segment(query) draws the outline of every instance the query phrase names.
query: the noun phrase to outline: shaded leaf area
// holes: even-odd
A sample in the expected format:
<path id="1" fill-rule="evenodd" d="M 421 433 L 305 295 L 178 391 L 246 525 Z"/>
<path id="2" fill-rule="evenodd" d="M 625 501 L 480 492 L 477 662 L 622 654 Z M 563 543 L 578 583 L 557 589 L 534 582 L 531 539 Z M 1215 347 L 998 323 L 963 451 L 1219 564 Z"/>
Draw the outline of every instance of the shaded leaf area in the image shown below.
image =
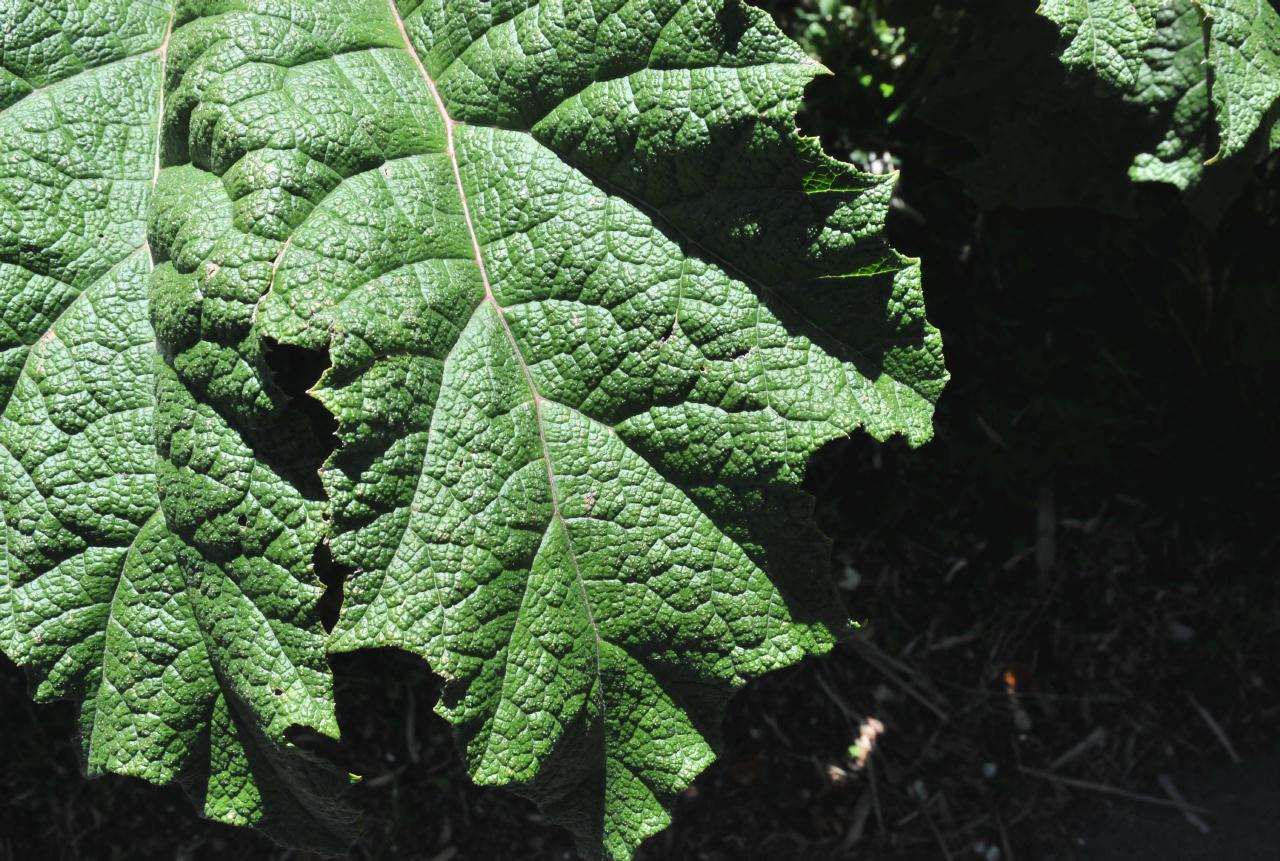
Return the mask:
<path id="1" fill-rule="evenodd" d="M 1120 215 L 1132 211 L 1132 185 L 1126 175 L 1135 149 L 1156 133 L 1138 108 L 1099 95 L 1096 88 L 1073 82 L 1055 55 L 1060 37 L 1056 27 L 1036 13 L 1034 0 L 1005 0 L 962 7 L 922 0 L 861 4 L 862 16 L 875 18 L 897 35 L 889 46 L 838 30 L 839 19 L 830 16 L 810 25 L 804 15 L 811 4 L 776 3 L 777 12 L 796 26 L 827 29 L 840 48 L 822 57 L 835 74 L 814 82 L 803 112 L 805 125 L 823 135 L 824 143 L 861 161 L 896 167 L 912 156 L 925 158 L 963 180 L 970 195 L 986 207 L 1084 206 Z M 890 92 L 871 99 L 860 82 L 869 65 Z M 946 135 L 918 135 L 922 123 Z M 866 118 L 855 125 L 847 122 L 848 115 Z"/>
<path id="2" fill-rule="evenodd" d="M 1253 165 L 1268 151 L 1269 114 L 1233 148 L 1219 152 L 1208 90 L 1204 85 L 1202 33 L 1198 16 L 1162 11 L 1150 20 L 1170 18 L 1144 56 L 1140 83 L 1132 70 L 1122 79 L 1133 82 L 1132 98 L 1118 89 L 1120 79 L 1099 79 L 1088 62 L 1070 67 L 1059 60 L 1065 45 L 1061 30 L 1048 18 L 1038 14 L 1035 0 L 1004 0 L 961 7 L 922 0 L 856 4 L 860 14 L 851 25 L 835 14 L 821 16 L 819 3 L 777 3 L 773 8 L 802 35 L 819 28 L 823 37 L 806 36 L 812 47 L 837 40 L 823 57 L 836 75 L 814 83 L 802 113 L 807 126 L 822 134 L 827 146 L 864 164 L 894 166 L 910 153 L 926 158 L 965 181 L 968 193 L 985 207 L 1083 206 L 1114 214 L 1133 214 L 1133 180 L 1173 181 L 1185 191 L 1187 204 L 1208 224 L 1220 217 L 1241 189 Z M 1138 25 L 1118 15 L 1107 17 L 1103 28 L 1117 40 Z M 930 139 L 904 132 L 915 118 L 950 136 Z M 893 39 L 865 35 L 866 19 L 874 19 Z M 845 109 L 862 118 L 856 125 L 840 121 Z M 1067 50 L 1090 43 L 1079 32 Z M 869 94 L 870 80 L 884 85 Z M 1216 153 L 1214 165 L 1201 168 Z"/>
<path id="3" fill-rule="evenodd" d="M 1143 108 L 1164 133 L 1154 149 L 1137 154 L 1131 174 L 1138 180 L 1169 182 L 1182 189 L 1199 187 L 1219 161 L 1241 158 L 1252 161 L 1274 148 L 1273 128 L 1280 99 L 1280 11 L 1270 4 L 1243 0 L 1146 0 L 1136 3 L 1101 0 L 1045 0 L 1039 11 L 1063 28 L 1063 63 L 1092 73 L 1098 81 L 1116 89 L 1126 101 Z"/>

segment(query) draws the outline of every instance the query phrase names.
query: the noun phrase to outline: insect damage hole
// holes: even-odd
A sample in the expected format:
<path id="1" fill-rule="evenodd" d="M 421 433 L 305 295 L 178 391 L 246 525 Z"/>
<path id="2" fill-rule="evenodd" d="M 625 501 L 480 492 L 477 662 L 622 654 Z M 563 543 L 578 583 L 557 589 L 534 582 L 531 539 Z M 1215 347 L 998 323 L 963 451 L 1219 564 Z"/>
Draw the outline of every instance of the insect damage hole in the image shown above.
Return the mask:
<path id="1" fill-rule="evenodd" d="M 284 420 L 287 426 L 298 426 L 309 439 L 292 441 L 292 448 L 296 455 L 293 467 L 304 474 L 298 477 L 299 481 L 318 497 L 324 493 L 319 486 L 319 470 L 339 445 L 337 418 L 310 393 L 329 366 L 329 358 L 326 352 L 266 339 L 265 362 L 274 382 L 287 398 Z M 326 539 L 316 544 L 312 559 L 312 570 L 323 588 L 316 610 L 325 629 L 330 632 L 336 624 L 343 600 L 343 587 L 348 571 L 334 560 Z M 331 519 L 331 512 L 325 510 L 321 516 L 327 525 Z"/>
<path id="2" fill-rule="evenodd" d="M 305 453 L 306 466 L 313 472 L 317 470 L 339 445 L 337 418 L 310 393 L 330 364 L 327 351 L 310 349 L 265 338 L 265 363 L 275 384 L 287 398 L 286 412 L 292 414 L 311 431 L 311 439 L 302 444 L 295 443 L 295 450 Z"/>

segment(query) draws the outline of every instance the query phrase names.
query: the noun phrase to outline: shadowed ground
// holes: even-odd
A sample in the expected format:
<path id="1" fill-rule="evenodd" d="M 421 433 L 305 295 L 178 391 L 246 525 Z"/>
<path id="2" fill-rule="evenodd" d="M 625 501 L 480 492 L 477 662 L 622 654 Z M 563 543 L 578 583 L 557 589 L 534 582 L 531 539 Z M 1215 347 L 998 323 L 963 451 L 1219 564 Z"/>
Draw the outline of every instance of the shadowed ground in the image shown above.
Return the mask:
<path id="1" fill-rule="evenodd" d="M 1132 824 L 1112 824 L 1099 827 L 1089 843 L 1093 848 L 1084 856 L 1093 861 L 1272 861 L 1280 856 L 1280 772 L 1280 755 L 1273 755 L 1232 769 L 1208 775 L 1193 789 L 1193 802 L 1211 811 L 1204 821 L 1211 830 L 1207 835 L 1191 825 L 1177 812 L 1135 814 Z"/>

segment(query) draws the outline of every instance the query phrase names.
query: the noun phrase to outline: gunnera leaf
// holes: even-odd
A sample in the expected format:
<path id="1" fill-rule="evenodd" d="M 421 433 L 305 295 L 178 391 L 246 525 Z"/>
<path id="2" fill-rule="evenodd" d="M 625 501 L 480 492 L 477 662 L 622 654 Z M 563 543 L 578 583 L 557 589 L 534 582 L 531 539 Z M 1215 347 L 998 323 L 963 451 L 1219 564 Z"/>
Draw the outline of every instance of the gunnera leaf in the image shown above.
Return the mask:
<path id="1" fill-rule="evenodd" d="M 1088 68 L 1103 81 L 1118 89 L 1124 99 L 1145 109 L 1164 135 L 1153 151 L 1137 154 L 1130 173 L 1135 180 L 1169 182 L 1184 190 L 1197 188 L 1205 177 L 1242 171 L 1226 166 L 1234 160 L 1248 164 L 1272 149 L 1280 91 L 1280 13 L 1272 4 L 1250 0 L 1106 0 L 1044 0 L 1039 12 L 1061 25 L 1066 45 L 1061 59 L 1069 65 Z"/>
<path id="2" fill-rule="evenodd" d="M 827 649 L 846 624 L 828 576 L 828 549 L 798 483 L 814 450 L 857 429 L 924 443 L 945 377 L 938 333 L 925 321 L 917 263 L 894 252 L 882 235 L 894 178 L 863 176 L 795 135 L 793 117 L 805 84 L 820 70 L 759 11 L 733 0 L 718 2 L 388 2 L 384 0 L 189 0 L 164 13 L 166 35 L 139 48 L 152 85 L 129 90 L 147 103 L 147 155 L 132 167 L 131 233 L 112 262 L 132 260 L 149 284 L 149 319 L 162 360 L 93 390 L 67 376 L 68 395 L 112 409 L 149 372 L 133 421 L 63 434 L 138 461 L 85 479 L 108 484 L 135 475 L 138 490 L 108 494 L 121 529 L 98 543 L 142 547 L 119 564 L 147 563 L 154 578 L 67 574 L 109 633 L 132 618 L 104 593 L 122 583 L 153 601 L 187 601 L 181 631 L 196 631 L 221 695 L 204 714 L 206 734 L 232 727 L 255 742 L 235 769 L 210 745 L 209 792 L 237 812 L 282 810 L 271 789 L 322 819 L 326 785 L 277 742 L 290 723 L 336 734 L 316 619 L 312 554 L 328 532 L 334 558 L 352 569 L 331 650 L 395 645 L 426 658 L 449 682 L 439 710 L 455 725 L 472 775 L 526 793 L 575 833 L 584 856 L 622 858 L 668 822 L 671 800 L 711 761 L 725 702 L 749 678 Z M 267 358 L 274 344 L 326 352 L 332 364 L 312 393 L 337 416 L 341 446 L 315 474 L 324 447 L 274 378 Z M 28 535 L 20 502 L 57 494 L 18 492 L 30 453 L 15 443 L 6 477 L 9 599 L 36 594 L 22 554 L 53 556 L 54 539 Z M 93 345 L 126 343 L 142 353 L 149 334 L 133 292 L 122 310 L 94 318 Z M 85 686 L 97 671 L 95 630 L 48 653 Z M 168 676 L 126 652 L 130 693 Z M 110 45 L 143 8 L 121 4 L 119 19 L 92 19 Z M 276 781 L 234 793 L 226 784 L 265 761 Z M 25 610 L 0 627 L 20 657 L 28 640 Z M 42 254 L 61 253 L 53 236 L 14 240 Z M 58 523 L 75 525 L 100 515 L 81 506 Z M 79 411 L 44 398 L 57 422 Z M 71 306 L 88 286 L 63 276 Z M 144 743 L 137 762 L 167 761 Z M 134 320 L 127 340 L 104 327 Z"/>
<path id="3" fill-rule="evenodd" d="M 201 553 L 200 536 L 176 527 L 161 509 L 154 440 L 157 377 L 172 374 L 158 359 L 147 309 L 155 251 L 146 241 L 147 208 L 157 182 L 164 79 L 172 53 L 173 3 L 23 1 L 0 6 L 0 422 L 0 647 L 33 674 L 37 699 L 79 698 L 84 762 L 90 776 L 111 772 L 158 782 L 183 781 L 210 819 L 258 827 L 291 844 L 335 851 L 346 845 L 350 816 L 336 799 L 346 782 L 342 774 L 286 743 L 284 729 L 300 721 L 334 732 L 322 633 L 312 619 L 317 588 L 303 567 L 283 567 L 294 524 L 289 518 L 270 523 L 254 509 L 255 558 L 239 569 L 230 554 Z M 270 493 L 269 468 L 249 456 L 214 478 L 228 486 L 241 474 L 248 493 Z"/>
<path id="4" fill-rule="evenodd" d="M 173 37 L 182 75 L 170 98 L 190 164 L 163 177 L 152 224 L 173 253 L 157 328 L 185 378 L 206 380 L 212 398 L 242 366 L 219 346 L 258 336 L 330 354 L 333 364 L 314 391 L 339 419 L 342 447 L 322 471 L 334 512 L 333 557 L 354 569 L 331 648 L 341 651 L 393 644 L 424 657 L 450 681 L 439 710 L 456 726 L 470 771 L 479 782 L 514 786 L 575 832 L 584 856 L 622 858 L 668 822 L 671 800 L 711 761 L 724 703 L 746 679 L 827 649 L 844 624 L 800 479 L 814 449 L 857 428 L 924 442 L 944 376 L 938 334 L 924 321 L 917 265 L 892 251 L 881 236 L 893 179 L 862 176 L 795 137 L 793 116 L 804 86 L 820 70 L 759 11 L 738 3 L 401 3 L 329 0 L 273 16 L 262 3 L 187 22 Z"/>

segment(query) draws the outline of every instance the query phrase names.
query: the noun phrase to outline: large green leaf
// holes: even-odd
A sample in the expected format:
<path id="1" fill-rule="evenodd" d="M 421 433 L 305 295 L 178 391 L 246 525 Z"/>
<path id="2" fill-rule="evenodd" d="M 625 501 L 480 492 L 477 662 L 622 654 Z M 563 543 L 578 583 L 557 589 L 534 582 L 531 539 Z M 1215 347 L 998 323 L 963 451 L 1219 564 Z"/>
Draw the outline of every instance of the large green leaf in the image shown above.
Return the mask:
<path id="1" fill-rule="evenodd" d="M 471 771 L 482 782 L 514 785 L 575 831 L 585 856 L 623 858 L 667 822 L 670 802 L 711 759 L 725 701 L 747 678 L 826 649 L 846 623 L 827 575 L 827 549 L 799 483 L 813 451 L 857 429 L 924 442 L 945 376 L 938 333 L 924 320 L 917 264 L 894 253 L 881 236 L 894 178 L 862 176 L 794 135 L 793 116 L 804 86 L 819 70 L 756 9 L 730 2 L 390 3 L 385 0 L 192 0 L 169 12 L 122 2 L 89 15 L 94 39 L 115 45 L 139 15 L 171 22 L 133 49 L 150 76 L 129 89 L 138 141 L 124 141 L 89 103 L 79 136 L 68 122 L 71 103 L 49 114 L 54 133 L 108 144 L 105 158 L 128 161 L 134 200 L 108 188 L 119 251 L 89 275 L 66 276 L 65 321 L 14 315 L 20 363 L 58 369 L 55 383 L 25 370 L 7 414 L 4 477 L 10 650 L 106 717 L 105 749 L 157 780 L 184 774 L 202 737 L 209 812 L 228 820 L 271 817 L 292 841 L 323 842 L 329 778 L 279 741 L 295 722 L 336 735 L 317 621 L 313 554 L 329 526 L 334 557 L 353 569 L 332 649 L 394 644 L 425 657 L 450 681 L 440 709 L 457 726 Z M 327 352 L 332 365 L 313 392 L 338 417 L 342 445 L 317 475 L 323 445 L 271 372 L 278 343 Z M 16 256 L 62 254 L 58 239 L 18 227 Z M 55 208 L 58 233 L 78 237 L 85 206 L 66 197 Z M 161 362 L 146 362 L 151 333 L 141 312 L 144 281 Z M 60 288 L 47 284 L 11 294 L 40 304 Z M 20 171 L 31 173 L 45 149 L 26 145 Z M 68 11 L 50 38 L 71 43 Z"/>
<path id="2" fill-rule="evenodd" d="M 1118 88 L 1126 99 L 1146 108 L 1166 132 L 1154 152 L 1138 154 L 1131 171 L 1134 179 L 1171 182 L 1184 190 L 1199 183 L 1206 165 L 1271 150 L 1280 94 L 1280 14 L 1272 4 L 1251 0 L 1044 0 L 1039 11 L 1061 26 L 1066 42 L 1062 60 L 1070 65 L 1090 68 L 1099 78 Z"/>
<path id="3" fill-rule="evenodd" d="M 174 36 L 185 72 L 173 100 L 192 165 L 169 173 L 152 223 L 174 255 L 158 317 L 161 341 L 191 351 L 189 377 L 200 375 L 211 331 L 182 328 L 214 313 L 276 340 L 329 352 L 333 364 L 315 393 L 339 418 L 343 447 L 324 471 L 336 521 L 333 555 L 355 569 L 332 646 L 339 650 L 394 644 L 424 656 L 451 681 L 440 709 L 455 725 L 477 781 L 514 785 L 575 831 L 585 856 L 622 858 L 667 822 L 670 801 L 710 761 L 724 702 L 747 678 L 826 649 L 844 622 L 826 575 L 825 549 L 796 486 L 814 449 L 859 427 L 923 442 L 944 376 L 937 334 L 923 320 L 916 264 L 898 257 L 880 238 L 893 178 L 862 177 L 794 138 L 792 117 L 803 86 L 819 70 L 759 12 L 735 3 L 409 4 L 322 2 L 289 19 L 243 11 L 190 23 Z"/>
<path id="4" fill-rule="evenodd" d="M 308 618 L 317 588 L 305 579 L 269 593 L 249 573 L 201 556 L 186 538 L 170 530 L 157 490 L 153 436 L 157 357 L 147 311 L 152 255 L 146 241 L 146 210 L 157 175 L 162 89 L 174 12 L 167 5 L 130 2 L 40 2 L 4 3 L 0 51 L 0 308 L 0 500 L 0 646 L 35 675 L 37 699 L 82 698 L 81 733 L 87 771 L 186 783 L 211 819 L 255 825 L 298 845 L 341 848 L 348 815 L 334 800 L 345 779 L 285 742 L 286 727 L 303 722 L 335 733 L 320 631 Z M 281 528 L 263 525 L 263 549 L 280 540 Z"/>

